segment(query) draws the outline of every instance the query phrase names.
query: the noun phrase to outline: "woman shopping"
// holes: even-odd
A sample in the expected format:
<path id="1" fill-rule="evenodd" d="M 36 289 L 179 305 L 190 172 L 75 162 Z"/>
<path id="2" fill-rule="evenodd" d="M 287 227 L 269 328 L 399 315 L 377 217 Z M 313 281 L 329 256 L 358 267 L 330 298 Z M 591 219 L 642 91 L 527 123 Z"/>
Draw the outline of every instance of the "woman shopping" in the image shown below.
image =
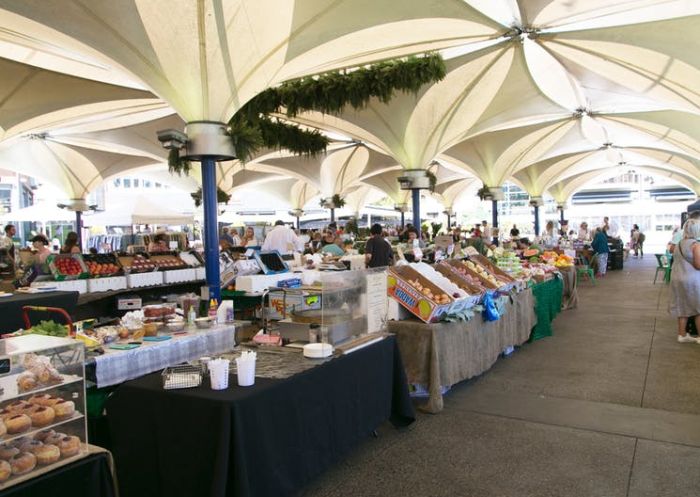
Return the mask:
<path id="1" fill-rule="evenodd" d="M 696 327 L 700 328 L 700 244 L 696 240 L 700 235 L 700 219 L 688 219 L 683 228 L 683 237 L 675 250 L 674 255 L 671 276 L 671 294 L 669 307 L 671 315 L 678 319 L 678 343 L 700 343 L 697 339 L 687 334 L 686 327 L 689 317 L 694 316 Z"/>

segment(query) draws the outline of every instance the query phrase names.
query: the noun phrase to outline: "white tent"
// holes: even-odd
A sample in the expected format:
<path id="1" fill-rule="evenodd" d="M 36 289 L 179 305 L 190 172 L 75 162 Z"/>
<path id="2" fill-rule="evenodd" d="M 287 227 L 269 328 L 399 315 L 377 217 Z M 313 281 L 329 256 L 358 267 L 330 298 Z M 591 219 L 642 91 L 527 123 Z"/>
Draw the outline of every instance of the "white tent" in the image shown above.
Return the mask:
<path id="1" fill-rule="evenodd" d="M 107 206 L 106 210 L 84 218 L 83 225 L 90 226 L 128 226 L 142 224 L 177 225 L 192 224 L 194 220 L 193 214 L 185 214 L 169 210 L 157 204 L 142 196 L 132 200 L 116 203 Z"/>
<path id="2" fill-rule="evenodd" d="M 43 222 L 54 221 L 59 221 L 70 222 L 75 221 L 76 217 L 75 212 L 59 208 L 56 204 L 39 202 L 33 205 L 0 216 L 0 223 L 19 222 L 34 222 L 39 221 Z"/>

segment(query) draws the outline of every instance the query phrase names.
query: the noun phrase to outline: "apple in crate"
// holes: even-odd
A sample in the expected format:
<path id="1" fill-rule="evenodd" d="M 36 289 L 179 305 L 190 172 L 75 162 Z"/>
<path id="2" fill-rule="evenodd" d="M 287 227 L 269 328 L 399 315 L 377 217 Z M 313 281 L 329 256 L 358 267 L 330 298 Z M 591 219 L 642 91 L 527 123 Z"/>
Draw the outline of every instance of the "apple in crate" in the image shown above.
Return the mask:
<path id="1" fill-rule="evenodd" d="M 57 258 L 54 263 L 59 273 L 59 274 L 71 276 L 80 274 L 82 272 L 82 268 L 78 260 L 71 258 Z"/>

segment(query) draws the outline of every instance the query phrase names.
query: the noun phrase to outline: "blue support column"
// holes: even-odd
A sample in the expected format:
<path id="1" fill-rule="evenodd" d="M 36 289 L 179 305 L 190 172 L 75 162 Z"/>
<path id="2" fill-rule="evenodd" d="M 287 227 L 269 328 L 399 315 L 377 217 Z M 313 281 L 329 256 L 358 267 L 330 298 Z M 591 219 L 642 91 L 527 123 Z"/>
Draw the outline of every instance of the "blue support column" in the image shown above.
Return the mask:
<path id="1" fill-rule="evenodd" d="M 565 220 L 565 215 L 563 207 L 561 210 L 560 208 L 560 223 L 561 221 L 562 225 Z"/>
<path id="2" fill-rule="evenodd" d="M 82 242 L 82 212 L 80 211 L 75 211 L 76 219 L 75 223 L 76 225 L 76 230 L 75 230 L 78 236 L 78 246 L 82 249 L 80 250 L 84 250 L 84 248 Z"/>
<path id="3" fill-rule="evenodd" d="M 330 210 L 330 221 L 331 223 L 335 222 L 335 210 L 336 209 L 332 208 Z"/>
<path id="4" fill-rule="evenodd" d="M 534 222 L 535 236 L 539 236 L 540 232 L 539 217 L 539 206 L 535 205 L 534 208 Z"/>
<path id="5" fill-rule="evenodd" d="M 492 241 L 495 245 L 498 245 L 498 238 L 495 234 L 495 229 L 499 227 L 498 220 L 498 200 L 492 199 L 492 229 L 494 229 L 494 235 Z"/>
<path id="6" fill-rule="evenodd" d="M 204 236 L 206 280 L 209 291 L 209 299 L 214 298 L 220 303 L 220 278 L 219 255 L 219 238 L 218 234 L 217 209 L 216 162 L 211 158 L 204 158 L 201 163 L 202 171 L 202 198 L 204 209 Z"/>
<path id="7" fill-rule="evenodd" d="M 401 229 L 403 230 L 405 226 L 405 213 L 402 209 L 401 214 Z"/>
<path id="8" fill-rule="evenodd" d="M 421 234 L 420 211 L 420 189 L 412 189 L 412 197 L 413 219 L 413 224 L 418 233 L 418 238 L 421 238 Z"/>

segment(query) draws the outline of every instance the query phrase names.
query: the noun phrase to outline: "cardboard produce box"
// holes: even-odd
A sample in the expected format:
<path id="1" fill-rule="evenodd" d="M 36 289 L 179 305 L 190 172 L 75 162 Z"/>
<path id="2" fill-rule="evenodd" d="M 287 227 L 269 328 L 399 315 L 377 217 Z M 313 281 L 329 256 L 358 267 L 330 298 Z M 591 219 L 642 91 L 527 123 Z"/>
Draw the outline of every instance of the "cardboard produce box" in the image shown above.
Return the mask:
<path id="1" fill-rule="evenodd" d="M 480 273 L 473 269 L 467 266 L 463 261 L 455 259 L 448 259 L 441 262 L 449 265 L 459 272 L 463 271 L 473 277 L 478 279 L 481 283 L 482 286 L 488 290 L 497 290 L 501 285 L 494 283 L 480 274 Z"/>
<path id="2" fill-rule="evenodd" d="M 493 275 L 500 281 L 503 282 L 504 290 L 509 290 L 517 284 L 517 280 L 505 271 L 496 265 L 486 257 L 480 254 L 478 255 L 474 255 L 469 257 L 470 260 L 481 266 Z"/>
<path id="3" fill-rule="evenodd" d="M 435 269 L 444 276 L 469 294 L 471 296 L 467 299 L 471 305 L 474 305 L 480 301 L 486 290 L 483 286 L 472 283 L 464 276 L 451 266 L 443 262 L 442 262 L 435 265 Z"/>
<path id="4" fill-rule="evenodd" d="M 454 302 L 453 298 L 445 293 L 421 274 L 409 266 L 395 266 L 388 269 L 388 285 L 387 289 L 388 295 L 396 300 L 409 311 L 421 320 L 427 323 L 438 321 L 442 315 L 448 313 Z M 423 288 L 430 291 L 432 298 L 408 282 L 417 280 Z M 444 295 L 448 298 L 442 300 L 438 303 L 437 295 Z"/>

